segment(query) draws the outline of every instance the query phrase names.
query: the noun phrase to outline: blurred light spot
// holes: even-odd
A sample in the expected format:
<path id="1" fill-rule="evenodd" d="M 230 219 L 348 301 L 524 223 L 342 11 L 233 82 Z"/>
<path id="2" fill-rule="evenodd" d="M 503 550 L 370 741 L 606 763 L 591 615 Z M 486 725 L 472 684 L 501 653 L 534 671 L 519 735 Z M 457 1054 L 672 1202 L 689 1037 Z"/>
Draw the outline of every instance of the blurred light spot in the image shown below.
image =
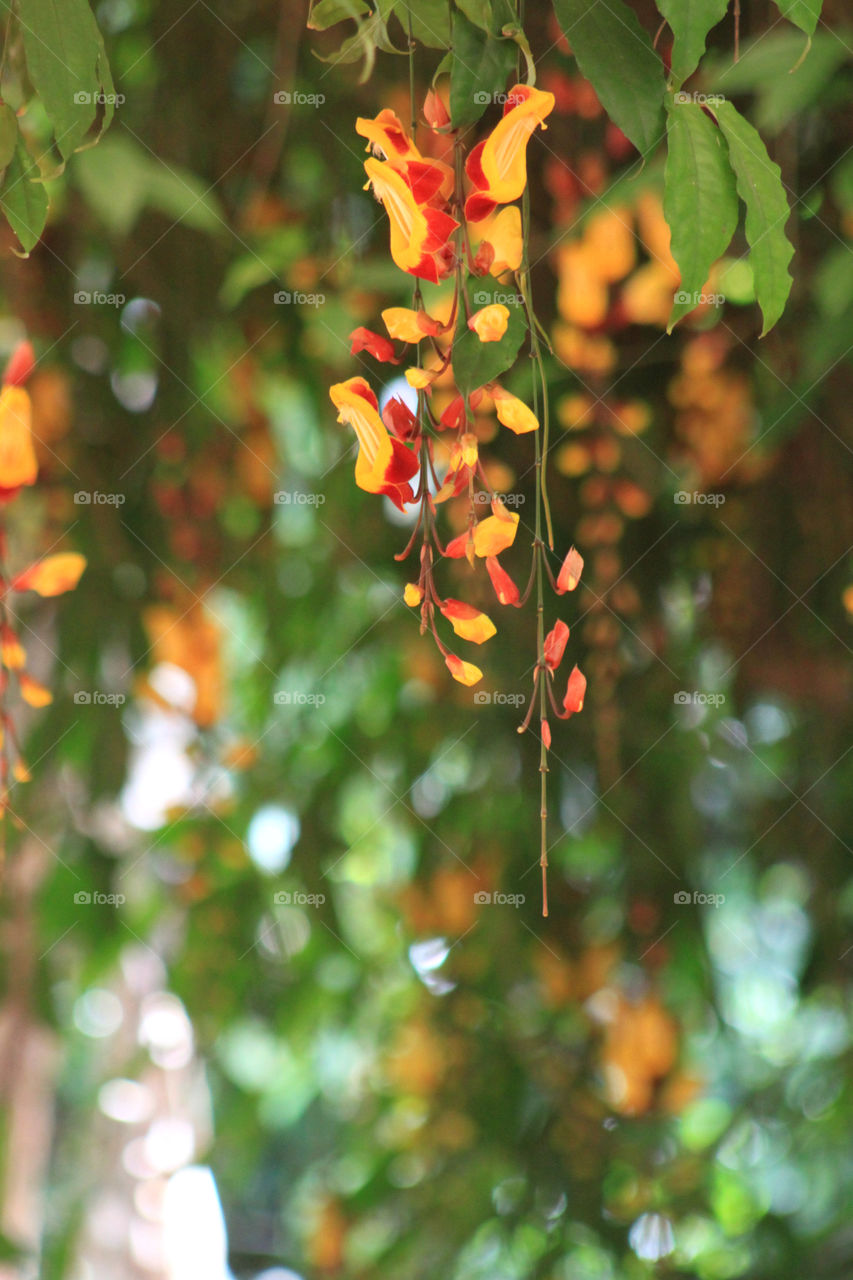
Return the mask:
<path id="1" fill-rule="evenodd" d="M 114 394 L 119 402 L 128 412 L 141 413 L 150 408 L 156 396 L 158 385 L 157 375 L 153 372 L 137 371 L 125 374 L 115 371 L 111 374 L 110 383 Z"/>
<path id="2" fill-rule="evenodd" d="M 408 952 L 410 961 L 418 975 L 422 976 L 440 967 L 446 959 L 450 950 L 445 938 L 441 936 L 411 945 Z"/>
<path id="3" fill-rule="evenodd" d="M 74 339 L 71 345 L 71 355 L 73 360 L 78 367 L 91 374 L 96 375 L 105 372 L 109 359 L 109 349 L 101 339 L 91 335 L 85 335 Z"/>
<path id="4" fill-rule="evenodd" d="M 290 861 L 292 850 L 299 837 L 300 825 L 298 818 L 288 810 L 278 805 L 267 805 L 257 811 L 250 822 L 247 835 L 247 843 L 249 854 L 258 868 L 268 874 L 276 874 L 286 868 Z"/>
<path id="5" fill-rule="evenodd" d="M 418 392 L 410 386 L 404 375 L 398 375 L 383 387 L 378 398 L 380 414 L 385 407 L 389 400 L 395 397 L 403 401 L 413 414 L 417 414 L 418 406 Z"/>
<path id="6" fill-rule="evenodd" d="M 147 997 L 143 1002 L 138 1034 L 139 1042 L 148 1048 L 151 1057 L 155 1064 L 166 1069 L 177 1069 L 186 1065 L 191 1060 L 193 1049 L 193 1034 L 191 1024 L 181 1001 L 175 996 L 168 993 L 160 993 Z"/>
<path id="7" fill-rule="evenodd" d="M 756 743 L 774 743 L 789 735 L 792 728 L 791 720 L 780 707 L 772 703 L 767 702 L 754 705 L 744 716 L 750 739 Z"/>
<path id="8" fill-rule="evenodd" d="M 227 1240 L 224 1218 L 214 1178 L 209 1168 L 196 1166 L 177 1171 L 170 1179 L 164 1195 L 163 1210 L 163 1240 L 166 1276 L 171 1280 L 231 1280 L 227 1265 Z"/>
<path id="9" fill-rule="evenodd" d="M 102 1038 L 113 1034 L 121 1025 L 123 1018 L 122 1004 L 115 994 L 107 990 L 99 988 L 92 988 L 78 998 L 74 1006 L 74 1023 L 83 1034 L 93 1038 Z"/>
<path id="10" fill-rule="evenodd" d="M 665 1216 L 656 1213 L 642 1214 L 633 1224 L 629 1233 L 629 1243 L 638 1257 L 647 1261 L 656 1261 L 674 1252 L 675 1242 L 671 1224 Z"/>
<path id="11" fill-rule="evenodd" d="M 127 1236 L 130 1215 L 124 1200 L 119 1195 L 106 1193 L 97 1200 L 89 1214 L 89 1230 L 94 1240 L 105 1249 L 116 1250 L 122 1247 Z"/>
<path id="12" fill-rule="evenodd" d="M 275 1267 L 256 1274 L 253 1280 L 304 1280 L 299 1274 L 291 1270 Z"/>
<path id="13" fill-rule="evenodd" d="M 145 1138 L 145 1155 L 150 1164 L 159 1172 L 164 1173 L 173 1171 L 188 1163 L 192 1158 L 195 1148 L 195 1136 L 193 1126 L 189 1121 L 174 1117 L 164 1117 L 154 1121 Z"/>
<path id="14" fill-rule="evenodd" d="M 151 1223 L 138 1219 L 132 1219 L 129 1229 L 129 1241 L 131 1258 L 140 1268 L 146 1271 L 161 1274 L 164 1260 L 160 1230 Z"/>
<path id="15" fill-rule="evenodd" d="M 161 315 L 161 309 L 157 303 L 152 300 L 142 297 L 133 299 L 123 308 L 120 321 L 122 329 L 129 333 L 133 334 L 151 325 Z"/>
<path id="16" fill-rule="evenodd" d="M 99 1093 L 99 1107 L 103 1114 L 118 1122 L 130 1124 L 141 1123 L 148 1119 L 154 1109 L 154 1099 L 150 1089 L 146 1086 L 130 1079 L 116 1078 L 104 1084 Z"/>
<path id="17" fill-rule="evenodd" d="M 256 933 L 256 945 L 268 955 L 280 960 L 286 960 L 302 951 L 310 939 L 311 927 L 306 911 L 294 906 L 277 907 L 275 918 L 268 915 L 263 916 L 259 922 Z"/>

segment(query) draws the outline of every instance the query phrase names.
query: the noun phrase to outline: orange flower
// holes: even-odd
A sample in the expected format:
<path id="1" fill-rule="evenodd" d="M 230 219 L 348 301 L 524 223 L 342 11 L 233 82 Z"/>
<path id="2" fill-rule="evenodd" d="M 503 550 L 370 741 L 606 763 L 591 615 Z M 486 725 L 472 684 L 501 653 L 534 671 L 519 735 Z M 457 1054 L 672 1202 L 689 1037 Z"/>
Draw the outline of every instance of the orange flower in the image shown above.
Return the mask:
<path id="1" fill-rule="evenodd" d="M 446 664 L 453 678 L 464 685 L 471 686 L 477 683 L 482 677 L 483 673 L 476 665 L 464 661 L 452 654 L 447 654 L 445 658 Z"/>
<path id="2" fill-rule="evenodd" d="M 35 366 L 35 354 L 31 343 L 26 340 L 19 343 L 10 357 L 3 375 L 3 386 L 22 386 L 27 381 Z"/>
<path id="3" fill-rule="evenodd" d="M 39 708 L 52 704 L 53 698 L 51 691 L 23 671 L 19 677 L 19 683 L 22 699 L 32 707 Z"/>
<path id="4" fill-rule="evenodd" d="M 476 333 L 483 343 L 500 341 L 506 332 L 510 314 L 508 308 L 502 304 L 489 304 L 473 314 L 468 321 L 468 328 Z"/>
<path id="5" fill-rule="evenodd" d="M 558 620 L 554 627 L 544 639 L 544 660 L 547 668 L 553 672 L 557 669 L 563 657 L 570 633 L 568 627 L 562 620 Z"/>
<path id="6" fill-rule="evenodd" d="M 517 434 L 521 434 L 537 430 L 540 422 L 530 409 L 519 399 L 502 388 L 498 384 L 494 383 L 489 385 L 488 389 L 495 403 L 495 409 L 499 422 Z"/>
<path id="7" fill-rule="evenodd" d="M 520 211 L 517 206 L 512 205 L 496 211 L 470 228 L 471 242 L 481 266 L 496 278 L 508 270 L 516 271 L 520 266 L 523 252 L 523 243 Z"/>
<path id="8" fill-rule="evenodd" d="M 356 121 L 356 131 L 368 140 L 367 150 L 385 161 L 398 172 L 412 179 L 413 186 L 425 179 L 435 188 L 434 195 L 445 203 L 453 187 L 453 169 L 442 161 L 424 158 L 409 136 L 396 114 L 391 109 L 385 108 L 373 119 L 359 117 Z"/>
<path id="9" fill-rule="evenodd" d="M 31 404 L 29 395 L 22 387 L 7 384 L 0 393 L 0 501 L 8 501 L 16 495 L 22 486 L 33 484 L 37 477 L 38 466 L 32 440 L 31 425 Z"/>
<path id="10" fill-rule="evenodd" d="M 477 644 L 482 644 L 496 633 L 496 628 L 490 618 L 470 605 L 448 597 L 441 606 L 441 612 L 450 621 L 456 635 Z"/>
<path id="11" fill-rule="evenodd" d="M 459 225 L 450 215 L 428 204 L 429 198 L 435 194 L 434 180 L 429 182 L 426 173 L 420 172 L 414 186 L 408 175 L 404 176 L 389 163 L 369 158 L 365 163 L 368 182 L 377 198 L 383 203 L 390 220 L 390 252 L 397 266 L 413 275 L 436 283 L 452 269 L 453 252 L 447 241 Z"/>
<path id="12" fill-rule="evenodd" d="M 559 572 L 556 582 L 556 591 L 560 594 L 574 590 L 580 580 L 584 565 L 584 560 L 573 546 L 567 554 Z"/>
<path id="13" fill-rule="evenodd" d="M 516 605 L 519 600 L 519 593 L 518 588 L 507 572 L 502 567 L 497 559 L 493 556 L 488 556 L 486 560 L 486 568 L 499 601 L 503 605 Z"/>
<path id="14" fill-rule="evenodd" d="M 476 556 L 485 557 L 495 557 L 514 543 L 519 519 L 518 513 L 507 513 L 501 516 L 492 515 L 481 521 L 474 527 L 474 548 Z"/>
<path id="15" fill-rule="evenodd" d="M 530 137 L 538 126 L 544 127 L 544 119 L 553 110 L 555 103 L 554 95 L 529 86 L 517 85 L 509 92 L 502 119 L 486 140 L 472 150 L 466 164 L 466 172 L 475 189 L 466 202 L 465 217 L 472 222 L 482 221 L 499 204 L 505 204 L 520 197 L 526 187 L 526 148 Z"/>
<path id="16" fill-rule="evenodd" d="M 355 329 L 349 336 L 351 345 L 350 352 L 354 355 L 365 349 L 379 361 L 398 364 L 399 360 L 395 355 L 393 344 L 386 338 L 362 326 Z"/>
<path id="17" fill-rule="evenodd" d="M 391 338 L 408 343 L 417 343 L 426 336 L 439 334 L 442 327 L 440 322 L 431 318 L 424 310 L 417 310 L 401 307 L 392 307 L 381 311 L 382 319 Z"/>
<path id="18" fill-rule="evenodd" d="M 415 499 L 409 482 L 419 468 L 418 457 L 403 442 L 390 436 L 379 414 L 377 398 L 364 379 L 356 377 L 330 387 L 330 397 L 338 412 L 338 422 L 354 427 L 359 443 L 359 450 L 355 471 L 356 484 L 366 492 L 386 494 L 401 511 L 405 504 Z"/>
<path id="19" fill-rule="evenodd" d="M 0 660 L 7 669 L 20 670 L 24 666 L 26 659 L 26 653 L 16 633 L 8 624 L 4 623 L 0 629 Z"/>
<path id="20" fill-rule="evenodd" d="M 43 597 L 53 597 L 75 588 L 86 566 L 86 558 L 79 553 L 68 552 L 51 555 L 19 574 L 11 584 L 13 589 L 19 591 L 32 590 Z"/>
<path id="21" fill-rule="evenodd" d="M 587 683 L 586 679 L 576 664 L 569 677 L 567 689 L 563 704 L 567 716 L 579 712 L 583 709 Z"/>

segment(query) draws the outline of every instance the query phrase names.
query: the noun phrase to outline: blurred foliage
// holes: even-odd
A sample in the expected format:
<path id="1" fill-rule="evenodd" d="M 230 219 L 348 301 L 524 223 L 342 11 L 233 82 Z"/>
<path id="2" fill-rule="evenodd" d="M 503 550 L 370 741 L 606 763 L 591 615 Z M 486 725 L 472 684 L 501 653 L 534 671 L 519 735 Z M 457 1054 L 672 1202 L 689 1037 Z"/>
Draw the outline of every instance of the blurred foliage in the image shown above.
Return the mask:
<path id="1" fill-rule="evenodd" d="M 408 108 L 406 61 L 380 52 L 369 81 L 333 59 L 337 33 L 308 32 L 298 3 L 171 6 L 107 0 L 97 7 L 121 103 L 105 140 L 50 180 L 51 210 L 42 242 L 23 263 L 5 231 L 0 355 L 29 334 L 41 359 L 30 383 L 42 482 L 18 501 L 9 558 L 64 539 L 90 562 L 75 594 L 29 605 L 22 620 L 56 700 L 32 717 L 26 752 L 36 778 L 23 796 L 4 898 L 5 995 L 0 1083 L 10 1099 L 27 1073 L 14 1039 L 40 1031 L 51 1045 L 44 1215 L 35 1276 L 143 1275 L 141 1237 L 126 1229 L 101 1270 L 80 1269 L 99 1239 L 91 1202 L 118 1169 L 157 1184 L 172 1157 L 141 1172 L 126 1147 L 147 1121 L 105 1119 L 103 1084 L 190 1070 L 142 1033 L 154 999 L 189 1015 L 212 1106 L 194 1154 L 213 1169 L 226 1214 L 233 1275 L 250 1278 L 277 1264 L 304 1278 L 630 1280 L 658 1272 L 706 1279 L 850 1276 L 851 1056 L 850 688 L 853 274 L 853 166 L 840 141 L 849 125 L 851 33 L 841 5 L 828 5 L 808 55 L 790 75 L 804 44 L 769 4 L 745 6 L 738 65 L 723 23 L 692 84 L 720 84 L 767 133 L 793 206 L 794 288 L 786 315 L 761 343 L 742 230 L 717 270 L 713 300 L 665 336 L 671 293 L 659 168 L 637 168 L 547 16 L 532 5 L 527 26 L 541 84 L 558 95 L 547 136 L 530 147 L 537 310 L 552 333 L 556 546 L 577 542 L 590 567 L 577 628 L 591 685 L 586 711 L 554 737 L 550 920 L 538 916 L 537 744 L 516 736 L 517 709 L 453 685 L 401 600 L 407 570 L 392 559 L 409 534 L 395 511 L 353 487 L 350 441 L 334 422 L 326 387 L 354 370 L 346 335 L 390 305 L 408 305 L 408 284 L 387 260 L 387 225 L 363 187 L 355 116 Z M 491 653 L 496 689 L 524 688 L 530 620 L 512 613 Z M 532 487 L 514 440 L 494 446 L 508 483 Z M 417 47 L 419 103 L 436 60 Z M 632 236 L 595 219 L 617 206 Z M 124 895 L 124 903 L 74 901 L 78 894 Z M 465 561 L 447 571 L 468 587 Z"/>

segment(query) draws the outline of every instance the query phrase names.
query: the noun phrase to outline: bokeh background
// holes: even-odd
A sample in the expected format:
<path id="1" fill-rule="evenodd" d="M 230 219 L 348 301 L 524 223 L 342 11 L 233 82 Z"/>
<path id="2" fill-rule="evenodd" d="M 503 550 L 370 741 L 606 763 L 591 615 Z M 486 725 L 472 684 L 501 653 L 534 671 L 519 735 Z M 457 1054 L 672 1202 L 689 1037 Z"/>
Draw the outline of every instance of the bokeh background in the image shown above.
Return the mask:
<path id="1" fill-rule="evenodd" d="M 381 53 L 370 73 L 335 55 L 341 32 L 307 32 L 301 3 L 104 1 L 96 8 L 123 101 L 107 136 L 49 184 L 53 210 L 42 242 L 26 262 L 2 248 L 0 349 L 30 335 L 40 359 L 31 383 L 42 479 L 8 516 L 13 556 L 62 545 L 84 551 L 90 566 L 75 594 L 33 606 L 22 619 L 56 701 L 24 725 L 34 779 L 16 798 L 22 824 L 10 834 L 2 908 L 2 1275 L 50 1280 L 539 1280 L 635 1280 L 650 1275 L 848 1279 L 850 1272 L 853 751 L 851 747 L 853 210 L 850 92 L 853 30 L 832 2 L 800 67 L 803 39 L 765 2 L 744 5 L 738 65 L 724 23 L 704 74 L 761 125 L 790 194 L 795 286 L 784 320 L 761 342 L 749 270 L 735 251 L 715 269 L 714 297 L 666 337 L 674 278 L 656 163 L 645 166 L 607 120 L 542 6 L 527 13 L 539 84 L 557 95 L 557 110 L 530 148 L 535 302 L 555 347 L 547 362 L 554 416 L 551 492 L 559 553 L 575 541 L 587 560 L 585 584 L 562 610 L 591 686 L 585 711 L 554 733 L 550 918 L 540 918 L 538 874 L 538 741 L 517 736 L 518 706 L 454 685 L 402 599 L 407 526 L 388 504 L 354 488 L 352 439 L 336 424 L 326 388 L 366 367 L 349 354 L 348 332 L 410 296 L 410 283 L 389 261 L 385 218 L 364 187 L 355 116 L 409 108 L 407 59 Z M 528 696 L 533 642 L 530 613 L 503 610 L 486 660 L 489 693 Z M 525 440 L 491 439 L 487 421 L 477 424 L 496 481 L 533 501 Z M 419 101 L 442 54 L 417 44 Z M 443 581 L 476 601 L 464 560 Z"/>

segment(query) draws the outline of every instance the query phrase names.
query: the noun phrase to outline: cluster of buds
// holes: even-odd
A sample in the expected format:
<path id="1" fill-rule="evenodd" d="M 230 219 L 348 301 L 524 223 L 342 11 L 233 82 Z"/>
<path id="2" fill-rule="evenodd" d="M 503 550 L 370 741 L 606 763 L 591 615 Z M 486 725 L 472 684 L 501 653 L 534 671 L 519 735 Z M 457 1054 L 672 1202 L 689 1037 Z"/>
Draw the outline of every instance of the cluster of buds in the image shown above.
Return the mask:
<path id="1" fill-rule="evenodd" d="M 443 617 L 457 638 L 480 646 L 497 632 L 492 618 L 466 602 L 440 594 L 435 577 L 437 559 L 467 559 L 472 568 L 483 562 L 500 606 L 522 607 L 543 567 L 559 595 L 576 587 L 584 561 L 572 547 L 556 579 L 550 568 L 538 524 L 533 535 L 533 562 L 527 588 L 522 592 L 498 558 L 515 543 L 521 519 L 493 487 L 481 456 L 474 415 L 493 413 L 499 424 L 517 436 L 540 433 L 538 414 L 498 381 L 511 367 L 526 336 L 535 345 L 535 321 L 530 304 L 522 213 L 517 204 L 527 186 L 527 144 L 554 107 L 553 95 L 528 85 L 516 85 L 507 95 L 501 121 L 464 158 L 458 136 L 444 143 L 455 163 L 423 154 L 392 110 L 384 109 L 373 119 L 359 119 L 356 126 L 371 153 L 365 163 L 368 185 L 386 210 L 390 224 L 390 253 L 397 266 L 416 278 L 411 308 L 393 307 L 381 312 L 387 336 L 360 326 L 351 336 L 353 354 L 366 352 L 384 364 L 407 364 L 404 377 L 417 396 L 416 412 L 399 396 L 382 405 L 365 377 L 352 377 L 329 389 L 339 422 L 353 428 L 359 443 L 355 483 L 367 492 L 385 495 L 401 510 L 416 505 L 417 517 L 411 540 L 397 558 L 406 559 L 421 538 L 419 577 L 405 587 L 404 602 L 420 611 L 422 633 L 431 632 L 453 679 L 470 687 L 483 677 L 480 667 L 448 650 L 438 631 Z M 560 620 L 546 638 L 541 627 L 533 692 L 545 680 L 554 713 L 563 719 L 582 709 L 586 680 L 575 666 L 561 708 L 550 687 L 569 638 L 569 627 Z M 438 509 L 444 501 L 468 497 L 467 529 L 445 543 L 437 530 Z M 439 95 L 431 91 L 424 106 L 433 150 L 441 150 L 441 136 L 455 134 Z M 429 311 L 424 307 L 420 281 L 436 285 L 453 278 L 452 300 Z M 544 713 L 541 720 L 544 745 L 550 746 L 550 732 Z M 537 504 L 541 468 L 537 463 Z M 518 292 L 509 293 L 514 278 Z"/>
<path id="2" fill-rule="evenodd" d="M 26 782 L 30 776 L 20 750 L 13 720 L 8 708 L 9 685 L 15 681 L 21 700 L 33 707 L 44 707 L 52 701 L 52 693 L 26 670 L 27 654 L 18 632 L 11 602 L 14 593 L 32 592 L 43 597 L 53 597 L 75 588 L 86 565 L 85 558 L 76 552 L 63 552 L 49 555 L 12 575 L 7 568 L 6 532 L 4 519 L 6 506 L 24 489 L 37 481 L 38 467 L 31 426 L 32 413 L 30 397 L 25 386 L 36 362 L 30 342 L 22 342 L 16 349 L 6 367 L 0 392 L 0 806 L 5 813 L 11 781 Z"/>

